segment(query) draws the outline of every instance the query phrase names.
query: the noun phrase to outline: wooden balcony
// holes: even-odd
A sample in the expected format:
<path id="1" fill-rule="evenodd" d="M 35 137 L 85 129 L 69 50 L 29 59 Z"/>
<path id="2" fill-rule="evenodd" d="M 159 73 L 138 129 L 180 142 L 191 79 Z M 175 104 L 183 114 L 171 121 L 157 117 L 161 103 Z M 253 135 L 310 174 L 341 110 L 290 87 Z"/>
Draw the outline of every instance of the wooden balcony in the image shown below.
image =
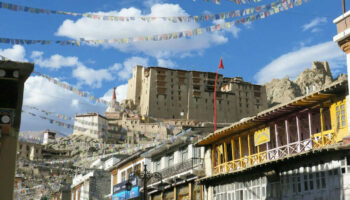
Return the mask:
<path id="1" fill-rule="evenodd" d="M 213 168 L 213 174 L 216 175 L 222 173 L 226 173 L 233 172 L 261 164 L 295 155 L 301 153 L 325 147 L 331 145 L 337 144 L 336 137 L 336 130 L 329 130 L 321 133 L 317 133 L 312 135 L 312 137 L 301 141 L 299 141 L 275 148 L 247 156 L 228 162 L 223 163 Z"/>

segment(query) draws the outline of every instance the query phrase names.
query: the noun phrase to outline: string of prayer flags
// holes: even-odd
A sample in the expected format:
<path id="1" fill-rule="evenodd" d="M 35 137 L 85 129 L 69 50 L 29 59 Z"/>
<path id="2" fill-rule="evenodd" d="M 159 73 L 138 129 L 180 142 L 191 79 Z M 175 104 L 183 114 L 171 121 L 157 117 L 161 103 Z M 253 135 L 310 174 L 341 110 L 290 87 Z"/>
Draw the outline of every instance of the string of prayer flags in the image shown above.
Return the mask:
<path id="1" fill-rule="evenodd" d="M 241 4 L 256 3 L 260 2 L 263 0 L 226 0 L 237 4 Z M 204 0 L 205 2 L 209 2 L 213 1 L 212 2 L 217 4 L 221 4 L 221 0 Z"/>
<path id="2" fill-rule="evenodd" d="M 23 107 L 25 107 L 39 111 L 45 114 L 46 115 L 56 115 L 54 116 L 60 119 L 67 120 L 69 120 L 74 121 L 84 125 L 95 126 L 101 125 L 102 127 L 102 129 L 108 129 L 106 128 L 108 127 L 103 124 L 99 124 L 95 122 L 85 121 L 87 120 L 76 119 L 72 117 L 61 114 L 56 113 L 44 110 L 33 106 L 23 105 Z"/>
<path id="3" fill-rule="evenodd" d="M 88 130 L 93 133 L 96 134 L 102 134 L 102 132 L 97 130 L 84 128 L 82 127 L 77 126 L 64 122 L 60 121 L 50 118 L 49 118 L 45 116 L 41 116 L 34 113 L 23 110 L 21 111 L 24 113 L 26 113 L 32 116 L 41 118 L 41 119 L 49 121 L 49 123 L 57 125 L 62 127 L 79 131 L 84 132 Z"/>
<path id="4" fill-rule="evenodd" d="M 82 13 L 61 11 L 51 10 L 39 8 L 35 8 L 14 4 L 4 2 L 0 2 L 0 8 L 6 9 L 17 12 L 26 12 L 36 14 L 59 14 L 68 15 L 76 17 L 80 16 L 85 17 L 92 19 L 108 21 L 129 22 L 137 20 L 140 20 L 144 22 L 152 22 L 156 20 L 168 21 L 176 23 L 189 22 L 201 22 L 213 20 L 232 18 L 236 17 L 240 17 L 252 14 L 263 10 L 271 5 L 271 4 L 262 5 L 244 9 L 240 9 L 233 11 L 225 12 L 214 14 L 201 15 L 189 16 L 180 16 L 164 17 L 142 16 L 111 16 L 101 15 L 89 13 Z M 256 3 L 262 0 L 228 0 L 239 4 L 243 4 L 247 3 L 252 2 Z M 211 0 L 216 3 L 220 5 L 220 0 Z M 281 0 L 276 2 L 281 2 L 285 0 Z M 210 0 L 204 0 L 208 2 Z"/>
<path id="5" fill-rule="evenodd" d="M 154 142 L 150 143 L 137 145 L 136 147 L 127 148 L 108 154 L 104 154 L 86 157 L 69 158 L 65 159 L 57 160 L 53 160 L 37 159 L 33 161 L 47 164 L 63 164 L 67 163 L 76 162 L 79 160 L 84 160 L 82 161 L 87 162 L 94 161 L 98 159 L 103 159 L 114 155 L 125 154 L 131 154 L 142 149 L 145 149 L 159 145 L 159 142 Z"/>
<path id="6" fill-rule="evenodd" d="M 98 98 L 92 95 L 87 92 L 82 91 L 74 87 L 69 85 L 66 83 L 60 81 L 56 79 L 41 73 L 36 71 L 35 71 L 32 73 L 40 76 L 46 79 L 50 82 L 56 84 L 54 85 L 60 86 L 60 87 L 68 90 L 82 97 L 88 98 L 89 99 L 98 103 L 103 103 L 101 104 L 109 105 L 109 102 L 100 98 Z"/>
<path id="7" fill-rule="evenodd" d="M 22 39 L 0 38 L 0 43 L 23 44 L 52 44 L 54 43 L 64 45 L 73 45 L 80 46 L 82 42 L 90 45 L 109 44 L 126 44 L 136 42 L 161 41 L 184 38 L 188 38 L 202 35 L 205 32 L 213 32 L 220 31 L 225 29 L 229 29 L 234 26 L 237 25 L 255 21 L 260 19 L 264 19 L 278 13 L 294 8 L 294 7 L 302 5 L 303 2 L 308 2 L 312 0 L 282 0 L 282 1 L 268 7 L 266 7 L 266 11 L 262 11 L 255 14 L 232 21 L 203 28 L 198 28 L 196 29 L 178 32 L 160 34 L 156 35 L 134 37 L 122 38 L 109 39 L 95 40 L 87 40 L 83 38 L 78 40 L 56 41 L 57 42 L 46 40 L 26 40 Z M 99 101 L 107 103 L 107 102 L 101 99 L 90 96 L 91 100 Z"/>

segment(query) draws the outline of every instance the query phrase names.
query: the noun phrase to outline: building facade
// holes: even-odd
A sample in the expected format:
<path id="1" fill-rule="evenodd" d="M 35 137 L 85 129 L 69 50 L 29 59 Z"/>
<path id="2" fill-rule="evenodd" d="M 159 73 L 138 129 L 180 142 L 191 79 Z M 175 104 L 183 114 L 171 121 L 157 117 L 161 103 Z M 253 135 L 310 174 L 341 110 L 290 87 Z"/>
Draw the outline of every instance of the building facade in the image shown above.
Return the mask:
<path id="1" fill-rule="evenodd" d="M 25 159 L 30 160 L 39 159 L 43 158 L 42 151 L 44 148 L 44 146 L 40 144 L 37 143 L 27 142 L 23 140 L 21 141 L 19 141 L 17 153 L 17 158 L 20 159 Z"/>
<path id="2" fill-rule="evenodd" d="M 107 118 L 97 113 L 89 113 L 85 114 L 80 114 L 75 116 L 74 126 L 74 130 L 73 134 L 82 135 L 86 135 L 97 139 L 101 138 L 105 135 L 106 135 L 108 127 L 108 122 Z"/>
<path id="3" fill-rule="evenodd" d="M 42 144 L 45 145 L 49 144 L 50 143 L 54 143 L 56 138 L 56 132 L 54 131 L 49 130 L 45 130 L 43 133 L 43 140 Z"/>
<path id="4" fill-rule="evenodd" d="M 348 187 L 350 172 L 348 167 L 350 162 L 350 147 L 347 141 L 349 136 L 346 108 L 347 85 L 347 81 L 337 82 L 325 88 L 294 100 L 286 104 L 274 107 L 264 111 L 252 117 L 233 124 L 228 127 L 218 130 L 199 141 L 196 145 L 206 147 L 205 158 L 206 176 L 198 181 L 204 185 L 205 191 L 204 199 L 208 200 L 245 199 L 350 199 L 350 191 Z"/>
<path id="5" fill-rule="evenodd" d="M 171 119 L 182 119 L 213 122 L 214 112 L 214 97 L 215 73 L 194 71 L 176 70 L 157 67 L 152 67 L 146 68 L 142 66 L 136 66 L 133 70 L 133 76 L 128 82 L 128 86 L 127 99 L 132 101 L 137 107 L 142 115 L 150 116 L 158 118 Z M 253 115 L 267 108 L 266 91 L 265 87 L 260 85 L 256 85 L 243 81 L 241 77 L 231 78 L 225 78 L 220 73 L 218 77 L 217 96 L 217 108 L 218 112 L 217 119 L 218 122 L 234 122 L 241 118 Z"/>
<path id="6" fill-rule="evenodd" d="M 108 195 L 113 200 L 141 199 L 140 187 L 141 183 L 140 178 L 141 173 L 144 169 L 145 165 L 149 165 L 151 160 L 140 155 L 146 151 L 142 150 L 137 152 L 133 155 L 129 157 L 124 159 L 115 165 L 109 168 L 111 179 L 111 183 L 110 187 L 112 192 Z M 127 183 L 132 184 L 130 192 L 126 188 Z"/>
<path id="7" fill-rule="evenodd" d="M 71 189 L 71 199 L 74 200 L 97 200 L 102 199 L 107 195 L 110 193 L 110 176 L 108 172 L 109 171 L 99 170 L 94 170 L 84 174 L 80 174 L 74 177 L 72 182 Z"/>
<path id="8" fill-rule="evenodd" d="M 196 139 L 199 135 L 209 132 L 205 128 L 201 130 L 198 128 L 196 129 L 189 129 L 181 133 L 170 143 L 159 146 L 143 154 L 151 159 L 151 165 L 148 167 L 151 173 L 161 173 L 161 179 L 153 177 L 147 185 L 147 189 L 148 197 L 153 200 L 199 200 L 203 199 L 203 188 L 194 181 L 204 175 L 204 147 L 194 147 L 191 142 Z"/>

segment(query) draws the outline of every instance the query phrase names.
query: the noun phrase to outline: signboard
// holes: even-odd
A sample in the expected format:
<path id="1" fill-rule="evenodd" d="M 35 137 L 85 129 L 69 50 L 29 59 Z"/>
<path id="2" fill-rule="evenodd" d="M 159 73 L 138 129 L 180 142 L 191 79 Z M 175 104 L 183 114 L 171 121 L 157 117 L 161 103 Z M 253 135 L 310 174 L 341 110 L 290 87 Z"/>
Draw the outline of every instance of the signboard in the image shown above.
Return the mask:
<path id="1" fill-rule="evenodd" d="M 266 127 L 266 128 L 258 130 L 259 131 L 255 131 L 254 136 L 254 142 L 255 146 L 256 146 L 266 143 L 270 141 L 270 127 Z"/>
<path id="2" fill-rule="evenodd" d="M 133 188 L 129 191 L 125 190 L 112 195 L 112 200 L 124 200 L 136 198 L 140 196 L 139 190 L 139 186 L 135 186 L 137 187 L 131 187 Z"/>
<path id="3" fill-rule="evenodd" d="M 113 186 L 113 193 L 112 200 L 125 200 L 135 198 L 140 196 L 139 192 L 138 179 L 136 176 L 135 178 L 131 178 L 129 181 L 131 183 L 132 187 L 130 191 L 127 191 L 126 188 L 126 184 L 128 181 L 124 181 L 120 183 Z"/>

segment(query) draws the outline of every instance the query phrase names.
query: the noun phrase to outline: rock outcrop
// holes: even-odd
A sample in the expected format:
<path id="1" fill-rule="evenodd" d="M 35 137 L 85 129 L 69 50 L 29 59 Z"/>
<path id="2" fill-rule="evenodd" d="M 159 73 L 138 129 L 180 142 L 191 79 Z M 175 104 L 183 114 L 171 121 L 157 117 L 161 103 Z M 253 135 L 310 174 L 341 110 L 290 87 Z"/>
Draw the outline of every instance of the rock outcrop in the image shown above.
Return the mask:
<path id="1" fill-rule="evenodd" d="M 267 97 L 268 106 L 271 107 L 278 104 L 283 102 L 287 102 L 296 97 L 301 95 L 301 92 L 299 86 L 292 81 L 287 77 L 286 77 L 282 79 L 274 79 L 271 81 L 265 84 L 266 87 Z"/>
<path id="2" fill-rule="evenodd" d="M 330 85 L 333 81 L 333 77 L 328 64 L 327 62 L 313 62 L 312 65 L 311 69 L 307 69 L 302 72 L 296 79 L 294 82 L 298 85 L 301 91 L 301 94 L 304 95 L 316 89 L 320 89 L 326 85 Z"/>
<path id="3" fill-rule="evenodd" d="M 294 99 L 299 96 L 305 95 L 312 92 L 320 89 L 330 84 L 335 81 L 347 79 L 347 75 L 341 74 L 334 80 L 327 61 L 323 61 L 325 62 L 313 61 L 311 69 L 307 69 L 302 72 L 294 81 L 290 80 L 288 77 L 281 79 L 274 79 L 269 82 L 264 84 L 266 86 L 267 98 L 269 107 L 282 103 L 285 103 Z"/>

